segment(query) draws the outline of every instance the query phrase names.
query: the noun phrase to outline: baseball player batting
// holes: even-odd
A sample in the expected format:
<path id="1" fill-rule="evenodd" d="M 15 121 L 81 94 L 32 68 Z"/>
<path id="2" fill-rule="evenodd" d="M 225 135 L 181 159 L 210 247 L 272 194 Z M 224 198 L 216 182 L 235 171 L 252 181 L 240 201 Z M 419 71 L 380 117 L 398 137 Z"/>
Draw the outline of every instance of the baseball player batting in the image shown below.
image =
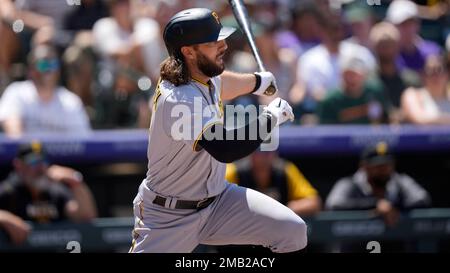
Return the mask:
<path id="1" fill-rule="evenodd" d="M 225 39 L 236 30 L 222 26 L 216 13 L 204 8 L 195 8 L 182 11 L 173 16 L 165 27 L 163 36 L 169 56 L 161 65 L 161 77 L 153 102 L 154 111 L 150 127 L 148 150 L 148 171 L 133 202 L 135 219 L 131 252 L 164 252 L 181 253 L 192 252 L 198 244 L 213 245 L 261 245 L 269 248 L 274 252 L 292 252 L 304 248 L 307 243 L 307 228 L 305 222 L 289 208 L 259 192 L 229 183 L 224 178 L 227 163 L 249 155 L 267 138 L 274 127 L 294 118 L 291 108 L 287 102 L 279 98 L 274 99 L 255 120 L 243 127 L 231 130 L 224 127 L 222 101 L 248 94 L 264 95 L 265 91 L 276 80 L 271 72 L 256 72 L 252 74 L 241 74 L 225 71 L 223 57 L 227 48 Z M 250 128 L 267 128 L 266 133 L 261 133 L 256 139 L 234 140 L 226 137 L 232 135 L 242 135 L 249 136 Z M 180 123 L 198 125 L 187 126 L 189 138 L 175 130 Z M 178 115 L 180 108 L 191 114 Z M 210 109 L 207 115 L 203 109 Z"/>

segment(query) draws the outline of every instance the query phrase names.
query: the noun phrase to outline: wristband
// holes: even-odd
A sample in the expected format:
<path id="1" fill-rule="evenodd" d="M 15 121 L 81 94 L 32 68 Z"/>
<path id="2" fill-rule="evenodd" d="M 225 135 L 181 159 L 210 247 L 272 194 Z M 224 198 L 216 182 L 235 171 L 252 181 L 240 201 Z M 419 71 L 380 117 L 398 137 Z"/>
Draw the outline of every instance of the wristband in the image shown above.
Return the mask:
<path id="1" fill-rule="evenodd" d="M 255 86 L 252 92 L 250 93 L 253 93 L 259 89 L 261 84 L 261 76 L 259 74 L 255 73 L 254 73 L 256 80 Z"/>

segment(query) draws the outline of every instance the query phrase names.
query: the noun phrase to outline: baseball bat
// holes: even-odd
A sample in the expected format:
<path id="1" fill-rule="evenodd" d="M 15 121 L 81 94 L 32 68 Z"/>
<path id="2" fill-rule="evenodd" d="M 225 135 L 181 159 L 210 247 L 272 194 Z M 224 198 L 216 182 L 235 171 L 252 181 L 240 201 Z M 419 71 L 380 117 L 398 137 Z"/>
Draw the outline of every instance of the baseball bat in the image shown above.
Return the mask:
<path id="1" fill-rule="evenodd" d="M 252 53 L 254 56 L 258 66 L 260 72 L 264 72 L 266 70 L 260 56 L 260 54 L 255 42 L 254 36 L 251 29 L 248 14 L 246 8 L 241 0 L 229 0 L 230 5 L 232 9 L 233 14 L 244 33 L 250 46 Z M 273 81 L 270 86 L 266 89 L 264 93 L 269 96 L 273 95 L 276 91 L 275 84 L 274 86 Z"/>

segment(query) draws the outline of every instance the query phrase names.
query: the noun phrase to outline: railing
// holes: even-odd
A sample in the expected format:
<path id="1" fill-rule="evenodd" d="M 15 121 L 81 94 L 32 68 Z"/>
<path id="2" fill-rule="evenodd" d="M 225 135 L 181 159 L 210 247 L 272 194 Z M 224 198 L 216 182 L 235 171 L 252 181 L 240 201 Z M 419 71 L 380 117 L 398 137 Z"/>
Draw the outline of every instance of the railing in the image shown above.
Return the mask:
<path id="1" fill-rule="evenodd" d="M 280 155 L 291 156 L 314 155 L 356 155 L 368 144 L 382 140 L 387 142 L 396 152 L 430 152 L 435 153 L 450 152 L 450 126 L 419 126 L 405 125 L 401 126 L 381 125 L 379 126 L 318 126 L 314 127 L 284 126 L 280 129 L 279 149 Z M 128 162 L 144 162 L 146 158 L 148 139 L 148 130 L 105 130 L 97 131 L 84 135 L 48 134 L 34 135 L 14 140 L 0 134 L 0 165 L 10 164 L 19 143 L 37 139 L 45 143 L 51 160 L 60 163 L 93 163 Z"/>
<path id="2" fill-rule="evenodd" d="M 346 242 L 351 242 L 388 241 L 392 240 L 412 243 L 416 246 L 414 251 L 423 252 L 436 252 L 439 240 L 450 239 L 450 209 L 418 209 L 402 215 L 397 226 L 390 228 L 386 226 L 383 221 L 367 211 L 353 211 L 323 212 L 312 218 L 306 218 L 309 231 L 308 240 L 310 244 L 332 244 Z M 133 218 L 104 218 L 97 219 L 90 223 L 76 224 L 66 222 L 48 225 L 32 225 L 33 229 L 24 245 L 20 246 L 14 246 L 9 243 L 8 238 L 5 233 L 0 233 L 0 252 L 21 251 L 42 251 L 69 252 L 73 243 L 79 244 L 81 252 L 107 252 L 120 250 L 124 251 L 130 246 L 133 223 Z"/>

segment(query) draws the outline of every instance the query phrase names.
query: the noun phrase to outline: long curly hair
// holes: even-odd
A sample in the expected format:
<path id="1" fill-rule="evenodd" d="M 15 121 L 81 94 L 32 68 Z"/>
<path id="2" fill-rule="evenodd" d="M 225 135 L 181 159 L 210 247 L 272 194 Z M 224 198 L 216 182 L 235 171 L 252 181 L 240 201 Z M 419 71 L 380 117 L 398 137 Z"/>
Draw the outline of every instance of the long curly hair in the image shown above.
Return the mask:
<path id="1" fill-rule="evenodd" d="M 172 54 L 161 63 L 160 70 L 160 75 L 162 80 L 166 80 L 170 82 L 176 86 L 187 84 L 190 80 L 190 74 L 187 66 L 181 52 L 178 54 Z"/>

